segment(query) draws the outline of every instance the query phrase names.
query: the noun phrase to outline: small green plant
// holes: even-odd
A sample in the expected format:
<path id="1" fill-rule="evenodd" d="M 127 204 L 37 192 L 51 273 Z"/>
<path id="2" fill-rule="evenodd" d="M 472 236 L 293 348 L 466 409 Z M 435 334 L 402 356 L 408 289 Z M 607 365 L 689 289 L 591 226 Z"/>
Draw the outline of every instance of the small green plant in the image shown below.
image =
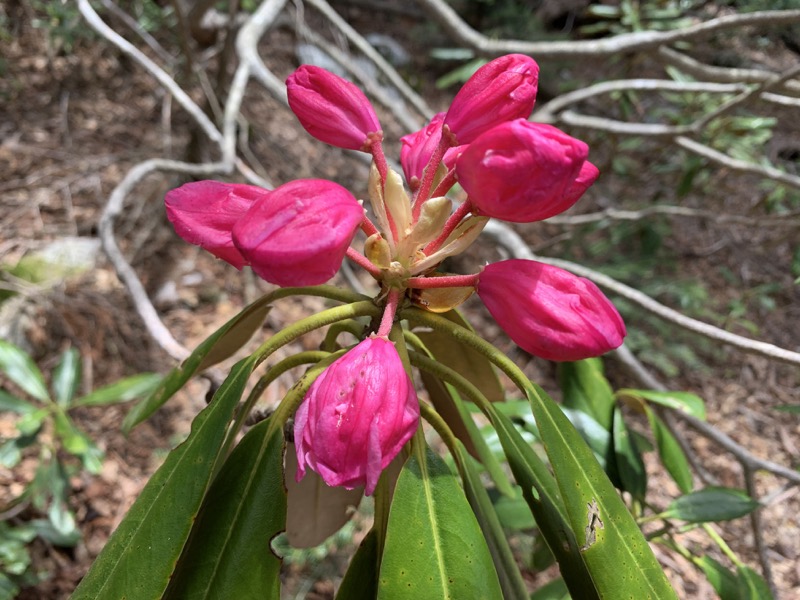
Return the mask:
<path id="1" fill-rule="evenodd" d="M 16 435 L 7 439 L 0 439 L 0 466 L 10 469 L 17 467 L 26 456 L 36 456 L 37 463 L 33 477 L 21 493 L 0 507 L 0 514 L 20 515 L 27 504 L 44 517 L 23 522 L 16 518 L 13 524 L 0 520 L 0 599 L 13 598 L 17 587 L 31 583 L 30 566 L 24 546 L 38 536 L 57 546 L 73 547 L 81 538 L 74 514 L 69 505 L 70 476 L 82 469 L 96 475 L 102 468 L 103 451 L 74 423 L 71 412 L 80 407 L 106 405 L 131 400 L 152 390 L 161 378 L 157 375 L 149 373 L 128 377 L 83 396 L 76 396 L 80 387 L 82 370 L 79 351 L 71 348 L 64 352 L 52 372 L 49 389 L 42 373 L 28 354 L 13 344 L 0 339 L 0 372 L 6 380 L 0 379 L 0 412 L 15 415 L 14 427 Z"/>

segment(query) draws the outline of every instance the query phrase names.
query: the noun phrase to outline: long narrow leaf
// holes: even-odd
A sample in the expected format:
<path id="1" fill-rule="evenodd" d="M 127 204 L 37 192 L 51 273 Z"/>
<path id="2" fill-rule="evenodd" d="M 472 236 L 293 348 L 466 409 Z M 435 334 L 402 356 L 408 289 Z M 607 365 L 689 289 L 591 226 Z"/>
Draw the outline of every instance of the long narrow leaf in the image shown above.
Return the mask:
<path id="1" fill-rule="evenodd" d="M 187 440 L 170 453 L 164 463 L 152 477 L 73 595 L 71 600 L 95 600 L 103 598 L 125 598 L 129 600 L 155 600 L 161 597 L 169 582 L 169 578 L 187 539 L 208 486 L 224 437 L 226 429 L 255 364 L 253 357 L 237 363 L 208 406 L 194 419 L 191 432 Z"/>
<path id="2" fill-rule="evenodd" d="M 379 578 L 378 600 L 418 600 L 422 598 L 450 598 L 462 600 L 482 600 L 502 597 L 495 569 L 481 531 L 456 477 L 442 460 L 425 447 L 424 453 L 418 450 L 408 459 L 397 482 L 390 512 Z"/>
<path id="3" fill-rule="evenodd" d="M 18 347 L 4 340 L 0 340 L 0 371 L 24 391 L 42 402 L 48 401 L 49 395 L 41 372 L 30 357 Z"/>
<path id="4" fill-rule="evenodd" d="M 601 596 L 607 598 L 667 599 L 677 598 L 645 538 L 591 451 L 560 409 L 540 388 L 529 386 L 528 396 L 573 529 L 581 545 L 582 555 Z"/>
<path id="5" fill-rule="evenodd" d="M 186 547 L 181 557 L 164 599 L 269 598 L 278 598 L 280 587 L 279 573 L 281 561 L 270 550 L 270 540 L 284 529 L 286 517 L 286 495 L 283 479 L 283 438 L 281 428 L 268 421 L 264 421 L 249 431 L 228 458 L 208 491 Z"/>

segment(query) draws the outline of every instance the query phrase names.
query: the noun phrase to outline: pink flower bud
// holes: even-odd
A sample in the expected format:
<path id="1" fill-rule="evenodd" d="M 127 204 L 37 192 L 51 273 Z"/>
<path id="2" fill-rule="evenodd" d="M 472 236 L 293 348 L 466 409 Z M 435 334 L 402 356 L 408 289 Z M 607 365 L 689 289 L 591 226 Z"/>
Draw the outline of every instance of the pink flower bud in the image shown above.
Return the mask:
<path id="1" fill-rule="evenodd" d="M 191 244 L 198 245 L 241 270 L 247 262 L 233 243 L 231 232 L 234 225 L 247 211 L 256 200 L 266 197 L 271 192 L 254 186 L 239 184 L 232 184 L 215 181 L 201 181 L 188 183 L 167 193 L 165 200 L 167 216 L 178 235 Z"/>
<path id="2" fill-rule="evenodd" d="M 477 214 L 514 222 L 531 222 L 546 219 L 562 212 L 572 206 L 596 178 L 599 172 L 596 167 L 587 161 L 588 147 L 585 143 L 572 137 L 549 125 L 533 123 L 519 119 L 498 126 L 481 135 L 460 155 L 456 163 L 456 173 L 460 184 L 468 194 Z"/>
<path id="3" fill-rule="evenodd" d="M 533 110 L 537 91 L 539 68 L 535 61 L 528 56 L 517 54 L 512 54 L 500 57 L 484 65 L 475 72 L 456 95 L 446 115 L 444 123 L 456 137 L 458 144 L 468 144 L 484 132 L 503 122 L 519 118 L 527 118 Z"/>
<path id="4" fill-rule="evenodd" d="M 331 278 L 337 271 L 363 217 L 363 208 L 350 192 L 338 184 L 325 180 L 310 179 L 293 181 L 283 185 L 256 201 L 234 226 L 232 234 L 234 243 L 255 273 L 267 281 L 282 286 L 301 286 L 321 284 Z"/>
<path id="5" fill-rule="evenodd" d="M 370 142 L 370 134 L 380 133 L 381 129 L 376 113 L 367 98 L 356 85 L 320 67 L 303 65 L 287 78 L 287 90 L 289 106 L 307 132 L 319 140 L 337 147 L 355 150 L 367 150 Z"/>
<path id="6" fill-rule="evenodd" d="M 318 473 L 328 485 L 350 488 L 364 485 L 366 495 L 372 495 L 380 475 L 416 431 L 419 420 L 419 405 L 413 383 L 405 370 L 393 343 L 384 337 L 370 337 L 360 343 L 328 367 L 311 386 L 295 417 L 294 432 L 298 463 L 297 480 L 303 479 L 307 465 Z"/>
<path id="7" fill-rule="evenodd" d="M 625 325 L 616 309 L 595 284 L 559 268 L 530 260 L 508 260 L 487 265 L 479 276 L 477 291 L 490 313 L 516 344 L 531 354 L 553 361 L 574 361 L 598 356 L 620 346 L 626 333 Z"/>
<path id="8" fill-rule="evenodd" d="M 413 178 L 422 179 L 424 170 L 441 140 L 442 134 L 442 125 L 446 113 L 438 113 L 431 120 L 429 124 L 416 132 L 403 136 L 400 140 L 402 144 L 400 158 L 406 179 L 410 183 Z M 443 162 L 448 169 L 454 167 L 456 156 L 467 146 L 456 146 L 448 149 L 444 155 Z"/>

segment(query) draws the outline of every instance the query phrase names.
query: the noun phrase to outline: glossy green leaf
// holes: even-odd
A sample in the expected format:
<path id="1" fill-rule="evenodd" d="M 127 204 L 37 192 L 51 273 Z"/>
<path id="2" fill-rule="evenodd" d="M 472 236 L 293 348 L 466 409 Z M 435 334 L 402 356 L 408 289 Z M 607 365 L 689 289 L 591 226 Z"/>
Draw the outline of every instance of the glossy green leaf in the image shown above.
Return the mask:
<path id="1" fill-rule="evenodd" d="M 336 600 L 373 600 L 377 597 L 378 553 L 377 533 L 373 528 L 362 541 L 351 561 L 338 590 L 336 596 Z"/>
<path id="2" fill-rule="evenodd" d="M 155 373 L 143 373 L 122 379 L 94 391 L 87 395 L 77 399 L 71 404 L 75 406 L 90 406 L 105 405 L 117 403 L 123 403 L 151 393 L 161 381 L 162 375 Z"/>
<path id="3" fill-rule="evenodd" d="M 378 598 L 382 600 L 419 599 L 423 597 L 456 600 L 498 598 L 502 596 L 494 566 L 481 531 L 456 477 L 441 459 L 427 448 L 417 450 L 406 462 L 396 485 L 389 517 L 378 585 Z"/>
<path id="4" fill-rule="evenodd" d="M 654 436 L 659 456 L 663 465 L 683 493 L 689 493 L 693 487 L 693 478 L 690 466 L 682 448 L 665 424 L 652 410 L 648 408 L 647 414 Z"/>
<path id="5" fill-rule="evenodd" d="M 50 398 L 42 374 L 29 355 L 16 346 L 0 339 L 0 369 L 7 377 L 24 391 L 39 400 L 45 402 Z"/>
<path id="6" fill-rule="evenodd" d="M 601 597 L 606 598 L 628 598 L 660 600 L 676 597 L 650 547 L 617 492 L 588 447 L 557 405 L 537 385 L 528 388 L 528 395 L 572 528 L 578 540 L 583 558 Z"/>
<path id="7" fill-rule="evenodd" d="M 4 390 L 0 389 L 0 412 L 7 411 L 22 415 L 36 411 L 36 406 L 24 400 L 18 398 L 10 394 Z"/>
<path id="8" fill-rule="evenodd" d="M 634 499 L 640 502 L 644 502 L 647 486 L 647 474 L 641 453 L 623 418 L 621 411 L 618 407 L 614 409 L 613 440 L 617 471 L 623 490 L 628 491 Z"/>
<path id="9" fill-rule="evenodd" d="M 761 575 L 760 575 L 751 568 L 745 565 L 740 565 L 737 569 L 737 573 L 740 591 L 740 598 L 743 600 L 773 600 L 773 596 L 768 585 Z"/>
<path id="10" fill-rule="evenodd" d="M 319 545 L 350 521 L 363 496 L 363 487 L 350 490 L 343 487 L 329 487 L 318 474 L 309 468 L 300 483 L 295 480 L 298 464 L 294 444 L 287 444 L 285 455 L 285 484 L 287 496 L 287 510 L 285 527 L 286 537 L 290 545 L 295 548 L 311 548 Z"/>
<path id="11" fill-rule="evenodd" d="M 231 357 L 248 342 L 255 332 L 260 329 L 271 307 L 267 301 L 269 297 L 265 296 L 247 306 L 214 335 L 217 336 L 197 367 L 197 371 L 200 372 Z"/>
<path id="12" fill-rule="evenodd" d="M 17 443 L 17 437 L 6 441 L 0 445 L 0 466 L 10 469 L 16 466 L 20 461 L 22 457 L 21 450 Z"/>
<path id="13" fill-rule="evenodd" d="M 249 357 L 236 364 L 208 406 L 194 420 L 189 438 L 169 454 L 164 463 L 151 478 L 73 595 L 71 600 L 96 600 L 100 598 L 125 598 L 129 600 L 154 600 L 161 597 L 188 536 L 206 491 L 224 439 L 227 427 L 256 362 Z"/>
<path id="14" fill-rule="evenodd" d="M 492 420 L 515 478 L 522 489 L 523 495 L 550 550 L 558 562 L 561 572 L 575 594 L 586 600 L 599 598 L 593 583 L 579 552 L 576 537 L 570 527 L 557 484 L 548 467 L 524 440 L 509 419 L 498 411 L 493 413 Z"/>
<path id="15" fill-rule="evenodd" d="M 455 450 L 457 463 L 467 499 L 482 531 L 496 571 L 504 600 L 527 600 L 527 589 L 509 545 L 498 515 L 480 477 L 463 447 L 459 446 Z M 523 500 L 523 507 L 528 519 L 532 521 L 529 511 Z M 509 500 L 507 496 L 500 497 Z"/>
<path id="16" fill-rule="evenodd" d="M 570 600 L 571 597 L 566 584 L 563 578 L 560 577 L 537 589 L 530 597 L 530 600 Z"/>
<path id="17" fill-rule="evenodd" d="M 641 399 L 683 412 L 702 420 L 706 420 L 706 413 L 704 400 L 695 394 L 684 392 L 662 391 L 631 389 L 621 389 L 616 392 L 619 397 L 623 397 L 628 396 Z"/>
<path id="18" fill-rule="evenodd" d="M 737 576 L 710 556 L 694 557 L 693 562 L 701 569 L 721 600 L 741 600 L 739 584 Z"/>
<path id="19" fill-rule="evenodd" d="M 513 497 L 498 495 L 492 499 L 493 506 L 502 527 L 512 531 L 521 531 L 533 529 L 537 526 L 529 507 L 522 494 L 521 490 L 517 486 L 516 495 Z"/>
<path id="20" fill-rule="evenodd" d="M 490 361 L 472 348 L 461 343 L 452 337 L 436 331 L 426 332 L 420 331 L 415 333 L 423 342 L 437 360 L 462 375 L 480 390 L 486 398 L 493 402 L 504 401 L 505 393 L 499 379 L 495 368 Z M 472 332 L 472 327 L 461 315 L 456 309 L 440 315 L 444 318 Z"/>
<path id="21" fill-rule="evenodd" d="M 592 358 L 580 361 L 560 363 L 558 367 L 558 378 L 560 387 L 562 391 L 562 405 L 575 410 L 579 410 L 589 415 L 608 432 L 612 430 L 613 413 L 616 403 L 613 391 L 603 372 L 603 364 L 601 358 Z"/>
<path id="22" fill-rule="evenodd" d="M 260 423 L 249 431 L 228 458 L 208 491 L 164 598 L 180 600 L 190 599 L 245 598 L 278 598 L 280 591 L 280 559 L 271 553 L 270 540 L 284 529 L 286 517 L 286 495 L 283 483 L 283 437 L 281 428 L 268 420 Z"/>
<path id="23" fill-rule="evenodd" d="M 622 487 L 618 477 L 614 444 L 613 431 L 604 427 L 589 414 L 583 411 L 562 407 L 564 413 L 578 432 L 594 453 L 596 458 L 617 487 Z M 526 403 L 526 409 L 530 411 L 529 403 Z"/>
<path id="24" fill-rule="evenodd" d="M 53 371 L 52 376 L 52 387 L 55 399 L 59 406 L 67 407 L 77 391 L 81 378 L 81 359 L 79 351 L 74 348 L 69 348 L 63 353 L 59 362 Z"/>
<path id="25" fill-rule="evenodd" d="M 193 375 L 219 361 L 227 358 L 246 342 L 252 334 L 260 325 L 269 310 L 269 302 L 273 299 L 270 294 L 253 302 L 225 324 L 198 346 L 182 364 L 168 373 L 152 393 L 129 412 L 122 424 L 123 433 L 127 433 L 135 426 L 148 418 L 182 387 Z M 243 339 L 248 330 L 247 338 Z"/>
<path id="26" fill-rule="evenodd" d="M 759 507 L 759 503 L 751 498 L 745 492 L 736 489 L 720 487 L 708 487 L 682 496 L 674 500 L 662 514 L 663 518 L 674 518 L 693 523 L 699 523 L 731 520 L 748 514 Z"/>

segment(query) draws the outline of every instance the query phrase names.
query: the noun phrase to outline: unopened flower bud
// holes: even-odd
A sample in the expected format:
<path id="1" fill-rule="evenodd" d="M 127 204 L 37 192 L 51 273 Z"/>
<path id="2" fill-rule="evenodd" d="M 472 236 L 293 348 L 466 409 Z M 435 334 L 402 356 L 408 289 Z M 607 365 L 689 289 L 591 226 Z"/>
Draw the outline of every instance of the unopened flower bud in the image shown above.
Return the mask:
<path id="1" fill-rule="evenodd" d="M 444 123 L 456 138 L 458 144 L 468 144 L 484 132 L 503 122 L 520 118 L 527 118 L 533 110 L 537 91 L 539 68 L 535 61 L 526 55 L 512 54 L 500 57 L 482 66 L 467 81 L 455 97 L 444 119 Z"/>
<path id="2" fill-rule="evenodd" d="M 337 147 L 355 150 L 368 150 L 371 140 L 370 134 L 380 133 L 381 129 L 377 116 L 370 102 L 360 89 L 352 83 L 320 67 L 309 65 L 303 65 L 287 78 L 287 92 L 289 106 L 308 133 L 322 141 Z"/>
<path id="3" fill-rule="evenodd" d="M 477 289 L 478 294 L 499 325 L 519 347 L 536 356 L 555 361 L 575 361 L 600 355 L 620 346 L 626 333 L 625 325 L 614 306 L 591 281 L 576 276 L 562 269 L 535 261 L 517 259 L 488 264 L 480 274 Z"/>
<path id="4" fill-rule="evenodd" d="M 572 137 L 549 125 L 532 123 L 523 118 L 496 126 L 479 137 L 459 157 L 456 164 L 456 173 L 460 184 L 467 193 L 478 214 L 513 222 L 531 222 L 546 219 L 562 212 L 572 206 L 597 177 L 598 169 L 587 162 L 588 146 L 583 142 Z"/>
<path id="5" fill-rule="evenodd" d="M 364 485 L 366 496 L 373 493 L 380 475 L 416 431 L 419 421 L 419 405 L 413 383 L 405 370 L 393 343 L 384 337 L 372 337 L 363 341 L 332 364 L 315 380 L 295 416 L 294 431 L 298 464 L 297 481 L 305 475 L 306 465 L 317 472 L 328 485 L 351 488 Z"/>
<path id="6" fill-rule="evenodd" d="M 386 269 L 390 266 L 392 259 L 391 250 L 388 243 L 380 233 L 375 233 L 367 238 L 364 245 L 364 250 L 366 258 L 373 264 L 380 268 Z"/>
<path id="7" fill-rule="evenodd" d="M 165 199 L 167 215 L 175 230 L 185 241 L 201 247 L 240 270 L 247 262 L 233 243 L 231 232 L 234 225 L 248 210 L 254 202 L 269 195 L 269 191 L 255 186 L 240 184 L 233 184 L 209 180 L 188 183 L 167 193 Z"/>
<path id="8" fill-rule="evenodd" d="M 363 217 L 363 207 L 343 186 L 326 180 L 309 179 L 292 181 L 277 188 L 267 196 L 255 202 L 233 228 L 233 241 L 255 273 L 267 281 L 282 286 L 304 286 L 324 283 L 336 273 Z"/>

